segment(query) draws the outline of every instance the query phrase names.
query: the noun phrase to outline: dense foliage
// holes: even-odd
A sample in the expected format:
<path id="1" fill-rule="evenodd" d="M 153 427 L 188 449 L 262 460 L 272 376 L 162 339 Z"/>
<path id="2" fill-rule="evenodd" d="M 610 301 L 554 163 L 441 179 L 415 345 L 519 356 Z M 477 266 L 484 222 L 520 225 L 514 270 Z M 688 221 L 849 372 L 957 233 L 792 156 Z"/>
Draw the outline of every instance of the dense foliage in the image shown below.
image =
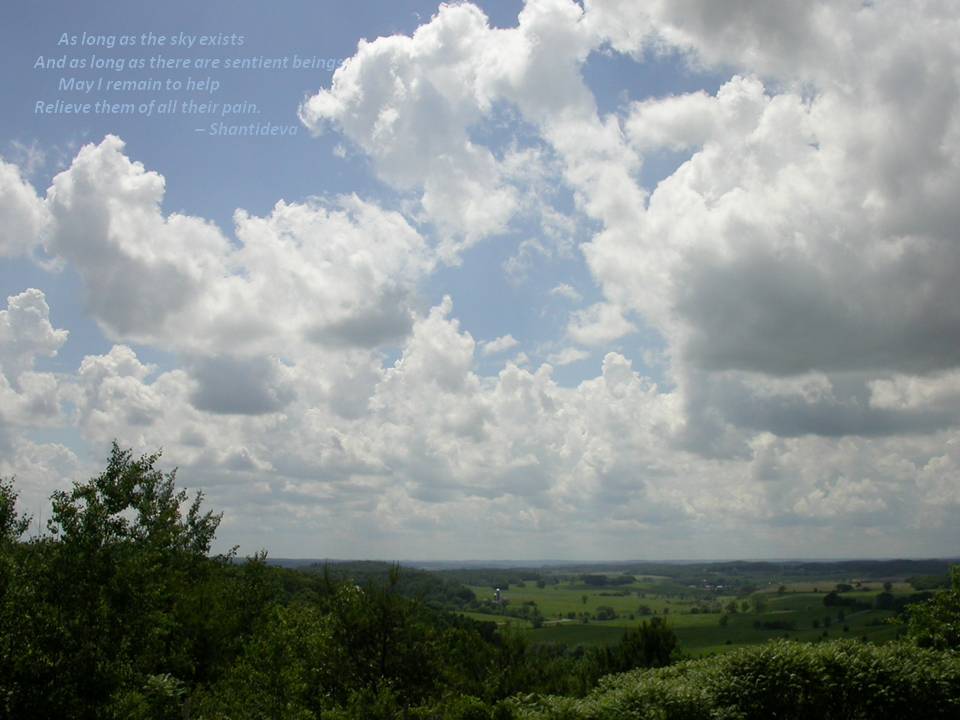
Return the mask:
<path id="1" fill-rule="evenodd" d="M 522 691 L 584 694 L 609 672 L 669 663 L 675 642 L 672 632 L 661 624 L 646 624 L 629 631 L 615 647 L 586 650 L 530 644 L 524 634 L 497 631 L 494 623 L 480 623 L 432 608 L 431 604 L 466 601 L 473 595 L 452 581 L 428 582 L 423 574 L 363 567 L 299 571 L 267 565 L 263 554 L 238 564 L 231 555 L 209 557 L 220 516 L 201 511 L 202 495 L 190 499 L 175 487 L 175 474 L 156 470 L 157 454 L 136 459 L 115 445 L 105 472 L 54 496 L 47 535 L 27 542 L 18 542 L 30 521 L 16 513 L 16 493 L 11 481 L 0 482 L 0 718 L 396 718 L 510 717 L 501 700 Z"/>
<path id="2" fill-rule="evenodd" d="M 960 649 L 960 566 L 953 566 L 950 573 L 951 587 L 947 592 L 939 593 L 930 598 L 927 602 L 912 604 L 908 607 L 910 634 L 920 647 L 929 647 L 941 649 Z"/>
<path id="3" fill-rule="evenodd" d="M 529 642 L 529 634 L 446 612 L 441 608 L 473 603 L 472 593 L 455 580 L 368 563 L 295 569 L 268 565 L 264 553 L 239 563 L 232 555 L 209 555 L 220 516 L 202 510 L 202 495 L 191 498 L 175 487 L 175 474 L 156 470 L 157 454 L 136 458 L 115 445 L 104 473 L 54 496 L 46 534 L 25 542 L 20 539 L 31 520 L 17 513 L 13 481 L 0 480 L 0 718 L 211 720 L 275 718 L 306 720 L 579 718 L 960 717 L 960 622 L 960 572 L 953 570 L 953 589 L 909 606 L 909 643 L 878 647 L 853 643 L 778 643 L 705 660 L 677 663 L 676 636 L 659 617 L 626 629 L 618 644 L 589 648 Z M 501 580 L 547 582 L 534 572 L 509 571 Z M 590 573 L 573 580 L 596 585 Z"/>
<path id="4" fill-rule="evenodd" d="M 638 671 L 605 678 L 597 689 L 583 699 L 559 697 L 530 697 L 517 699 L 513 706 L 519 718 L 530 720 L 791 720 L 864 718 L 898 720 L 960 717 L 960 657 L 900 643 L 879 646 L 844 640 L 813 645 L 778 640 L 762 646 L 737 650 L 720 656 L 679 663 L 664 669 Z"/>
<path id="5" fill-rule="evenodd" d="M 420 601 L 432 608 L 446 610 L 461 610 L 478 605 L 474 592 L 460 583 L 441 575 L 411 568 L 404 568 L 403 573 L 393 580 L 395 592 L 404 597 Z M 305 567 L 305 571 L 326 573 L 330 578 L 362 585 L 381 584 L 390 580 L 390 574 L 394 567 L 389 563 L 374 561 L 351 561 L 318 563 Z"/>

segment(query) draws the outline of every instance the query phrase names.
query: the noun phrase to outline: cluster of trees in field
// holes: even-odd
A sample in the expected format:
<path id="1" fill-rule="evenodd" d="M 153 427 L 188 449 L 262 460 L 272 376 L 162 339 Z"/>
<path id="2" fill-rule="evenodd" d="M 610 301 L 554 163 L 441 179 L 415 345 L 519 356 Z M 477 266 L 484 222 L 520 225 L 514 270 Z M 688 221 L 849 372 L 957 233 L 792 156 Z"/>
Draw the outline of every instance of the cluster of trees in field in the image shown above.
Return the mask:
<path id="1" fill-rule="evenodd" d="M 679 662 L 676 637 L 659 617 L 625 630 L 617 645 L 588 648 L 530 642 L 527 634 L 444 611 L 473 601 L 457 580 L 364 563 L 294 568 L 269 565 L 264 553 L 239 562 L 232 553 L 210 555 L 220 517 L 176 487 L 174 474 L 157 470 L 158 455 L 137 458 L 116 446 L 101 475 L 54 494 L 46 533 L 23 541 L 30 519 L 18 513 L 13 481 L 0 480 L 0 718 L 36 718 L 144 720 L 280 718 L 294 720 L 477 720 L 605 718 L 957 717 L 960 706 L 960 569 L 954 571 L 952 588 L 908 607 L 910 641 L 881 647 L 854 642 L 767 645 L 702 660 Z M 505 579 L 523 583 L 545 579 L 512 570 Z"/>

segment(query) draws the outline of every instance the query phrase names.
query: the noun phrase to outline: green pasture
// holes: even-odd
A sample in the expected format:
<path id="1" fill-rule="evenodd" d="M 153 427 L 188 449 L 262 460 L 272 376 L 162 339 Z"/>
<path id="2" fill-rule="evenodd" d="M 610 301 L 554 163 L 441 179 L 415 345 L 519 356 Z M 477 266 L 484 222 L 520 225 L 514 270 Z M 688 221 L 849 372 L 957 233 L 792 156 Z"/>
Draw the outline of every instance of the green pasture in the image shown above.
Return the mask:
<path id="1" fill-rule="evenodd" d="M 524 602 L 534 601 L 546 621 L 566 618 L 571 611 L 576 614 L 588 612 L 594 615 L 601 606 L 611 607 L 619 615 L 628 617 L 618 619 L 621 626 L 633 613 L 636 620 L 642 619 L 639 613 L 641 604 L 647 606 L 657 615 L 662 615 L 666 609 L 668 615 L 683 612 L 698 604 L 692 596 L 676 594 L 660 594 L 655 584 L 600 588 L 566 584 L 549 585 L 540 589 L 534 583 L 529 583 L 524 587 L 511 587 L 501 593 L 510 607 L 520 607 Z M 493 599 L 493 589 L 485 587 L 471 586 L 478 599 Z"/>
<path id="2" fill-rule="evenodd" d="M 850 608 L 828 607 L 822 603 L 826 592 L 834 589 L 835 582 L 808 583 L 820 592 L 797 592 L 789 584 L 785 592 L 770 589 L 755 593 L 762 599 L 762 610 L 758 613 L 753 610 L 728 615 L 725 626 L 721 625 L 721 613 L 691 613 L 691 609 L 701 607 L 708 602 L 694 597 L 694 592 L 667 592 L 678 588 L 674 583 L 649 583 L 618 587 L 589 587 L 564 583 L 538 588 L 533 582 L 501 592 L 509 607 L 518 607 L 529 601 L 535 602 L 544 619 L 544 627 L 528 630 L 533 640 L 544 642 L 557 642 L 569 645 L 601 645 L 617 643 L 625 628 L 655 617 L 663 618 L 675 632 L 682 650 L 696 656 L 785 637 L 807 642 L 829 639 L 866 637 L 870 642 L 885 642 L 895 638 L 899 628 L 884 621 L 894 613 L 875 609 L 854 611 Z M 878 593 L 883 592 L 882 583 L 872 584 L 840 596 L 872 605 Z M 587 622 L 566 619 L 570 612 L 595 614 L 600 606 L 612 607 L 619 617 L 603 621 L 592 618 Z M 728 596 L 712 596 L 712 600 L 723 607 L 734 599 L 739 607 L 745 599 Z M 493 598 L 493 590 L 484 587 L 472 587 L 479 599 Z M 792 628 L 755 627 L 756 622 L 792 623 Z M 894 586 L 894 595 L 910 595 L 909 585 L 900 582 Z M 478 619 L 506 620 L 506 616 L 464 613 Z M 640 605 L 648 606 L 654 614 L 646 616 L 639 613 Z M 523 620 L 511 619 L 520 627 L 530 627 Z"/>
<path id="3" fill-rule="evenodd" d="M 462 611 L 457 614 L 482 622 L 493 622 L 500 626 L 512 626 L 516 628 L 531 628 L 531 623 L 527 620 L 510 616 L 498 615 L 467 611 Z"/>
<path id="4" fill-rule="evenodd" d="M 586 624 L 572 623 L 547 626 L 530 631 L 531 637 L 535 642 L 554 642 L 572 646 L 581 645 L 585 646 L 606 645 L 616 644 L 624 634 L 624 627 L 604 622 Z"/>

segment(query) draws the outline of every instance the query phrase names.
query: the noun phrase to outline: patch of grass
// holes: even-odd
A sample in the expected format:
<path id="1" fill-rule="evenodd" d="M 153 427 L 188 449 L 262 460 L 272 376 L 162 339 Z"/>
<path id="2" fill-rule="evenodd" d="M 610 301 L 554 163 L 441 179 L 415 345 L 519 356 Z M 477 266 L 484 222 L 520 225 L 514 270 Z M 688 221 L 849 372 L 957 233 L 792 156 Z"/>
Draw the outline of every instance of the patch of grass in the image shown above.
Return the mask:
<path id="1" fill-rule="evenodd" d="M 778 592 L 777 587 L 768 587 L 758 593 L 763 599 L 763 612 L 738 612 L 727 616 L 726 625 L 721 625 L 721 613 L 690 612 L 710 603 L 725 608 L 732 599 L 739 609 L 746 598 L 714 595 L 705 597 L 699 590 L 680 587 L 675 582 L 657 579 L 627 586 L 586 587 L 575 581 L 547 585 L 540 589 L 531 581 L 520 587 L 512 586 L 502 592 L 510 609 L 533 601 L 546 621 L 544 627 L 529 630 L 532 640 L 570 645 L 604 645 L 616 643 L 625 629 L 655 617 L 662 618 L 677 635 L 679 649 L 692 657 L 759 644 L 782 638 L 804 642 L 846 638 L 880 643 L 894 640 L 902 629 L 883 622 L 894 614 L 886 611 L 828 607 L 822 603 L 826 592 L 835 589 L 836 581 L 813 581 L 788 585 L 786 592 Z M 880 583 L 864 584 L 864 588 L 841 595 L 871 605 L 883 589 Z M 588 623 L 581 621 L 583 612 L 595 616 L 600 606 L 612 607 L 617 618 L 601 621 L 591 617 Z M 482 613 L 463 613 L 470 617 L 502 623 L 509 619 L 502 615 L 486 615 Z M 472 590 L 482 599 L 493 598 L 493 589 L 474 586 Z M 894 587 L 894 595 L 911 594 L 908 587 Z M 764 627 L 764 623 L 790 623 L 787 628 Z M 530 627 L 530 622 L 511 618 L 516 627 Z M 652 615 L 641 615 L 640 606 L 650 607 Z M 811 592 L 816 586 L 821 592 Z"/>
<path id="2" fill-rule="evenodd" d="M 624 628 L 597 623 L 588 624 L 572 624 L 547 626 L 530 631 L 530 639 L 535 642 L 555 642 L 570 646 L 582 645 L 587 646 L 613 645 L 620 641 L 624 633 Z"/>
<path id="3" fill-rule="evenodd" d="M 528 628 L 532 627 L 531 623 L 525 619 L 499 615 L 466 611 L 461 611 L 456 614 L 483 622 L 493 622 L 499 626 L 510 626 L 518 628 Z"/>

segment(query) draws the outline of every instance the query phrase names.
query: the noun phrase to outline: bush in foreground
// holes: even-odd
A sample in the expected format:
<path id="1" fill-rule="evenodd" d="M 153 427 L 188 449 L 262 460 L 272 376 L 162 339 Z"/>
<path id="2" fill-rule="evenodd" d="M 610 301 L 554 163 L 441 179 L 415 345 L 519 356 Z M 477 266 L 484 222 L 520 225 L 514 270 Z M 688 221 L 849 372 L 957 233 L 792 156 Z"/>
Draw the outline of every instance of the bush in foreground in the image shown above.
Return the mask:
<path id="1" fill-rule="evenodd" d="M 960 717 L 960 656 L 954 653 L 925 649 L 902 643 L 877 646 L 850 641 L 810 644 L 779 641 L 719 656 L 684 662 L 670 667 L 637 671 L 604 678 L 597 689 L 582 699 L 526 696 L 514 702 L 515 715 L 523 720 L 778 720 L 840 719 L 903 720 Z"/>

